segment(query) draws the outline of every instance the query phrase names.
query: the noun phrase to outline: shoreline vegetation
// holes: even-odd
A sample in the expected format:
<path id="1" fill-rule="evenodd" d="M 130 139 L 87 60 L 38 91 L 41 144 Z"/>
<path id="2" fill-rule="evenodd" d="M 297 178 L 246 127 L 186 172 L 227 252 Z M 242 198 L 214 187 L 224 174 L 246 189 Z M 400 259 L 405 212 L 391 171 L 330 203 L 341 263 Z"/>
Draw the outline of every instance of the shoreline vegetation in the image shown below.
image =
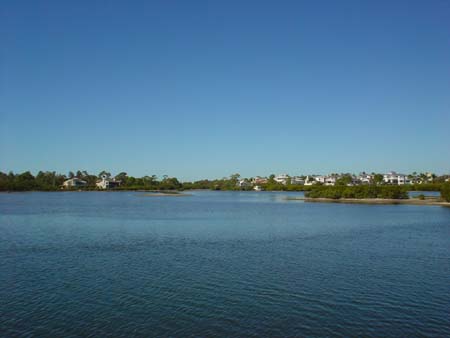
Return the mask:
<path id="1" fill-rule="evenodd" d="M 450 206 L 450 184 L 445 183 L 440 186 L 440 197 L 425 196 L 421 194 L 415 197 L 410 197 L 408 193 L 408 186 L 402 186 L 386 185 L 382 186 L 373 185 L 355 186 L 318 186 L 305 193 L 304 202 L 325 202 L 361 204 L 398 204 L 421 205 Z"/>
<path id="2" fill-rule="evenodd" d="M 447 202 L 437 197 L 421 199 L 419 198 L 397 199 L 375 198 L 342 198 L 338 199 L 326 198 L 319 198 L 297 197 L 288 197 L 287 200 L 298 200 L 311 203 L 332 203 L 355 204 L 385 205 L 412 205 L 435 206 L 443 206 L 450 207 L 450 202 Z"/>
<path id="3" fill-rule="evenodd" d="M 316 186 L 311 190 L 305 193 L 305 197 L 314 199 L 315 198 L 340 199 L 390 199 L 401 200 L 410 198 L 406 186 L 392 185 L 374 185 L 348 186 L 342 185 L 340 186 Z"/>
<path id="4" fill-rule="evenodd" d="M 164 175 L 161 180 L 155 175 L 137 178 L 130 176 L 124 171 L 113 177 L 108 171 L 103 171 L 96 175 L 90 174 L 86 171 L 69 172 L 67 176 L 53 172 L 40 172 L 35 176 L 28 171 L 20 174 L 0 172 L 0 192 L 49 191 L 128 191 L 147 193 L 140 196 L 184 196 L 189 195 L 180 192 L 192 190 L 239 191 L 252 191 L 254 187 L 251 183 L 253 179 L 241 179 L 239 174 L 234 174 L 221 179 L 209 180 L 201 180 L 193 182 L 180 182 L 177 178 Z M 270 175 L 264 182 L 258 184 L 259 190 L 270 191 L 290 192 L 301 191 L 305 192 L 305 201 L 312 202 L 330 202 L 383 204 L 394 204 L 441 205 L 450 202 L 450 182 L 445 181 L 448 176 L 436 177 L 433 182 L 400 185 L 384 183 L 379 179 L 380 174 L 374 174 L 373 178 L 378 178 L 369 184 L 352 184 L 350 180 L 350 174 L 344 174 L 337 180 L 335 185 L 326 185 L 319 183 L 311 185 L 301 184 L 294 184 L 289 180 L 284 183 L 277 182 L 274 175 Z M 408 191 L 440 191 L 440 199 L 432 200 L 422 195 L 410 199 Z M 102 189 L 98 186 L 100 180 L 109 180 L 114 183 L 114 188 Z M 83 182 L 81 186 L 65 186 L 65 182 L 72 179 Z"/>

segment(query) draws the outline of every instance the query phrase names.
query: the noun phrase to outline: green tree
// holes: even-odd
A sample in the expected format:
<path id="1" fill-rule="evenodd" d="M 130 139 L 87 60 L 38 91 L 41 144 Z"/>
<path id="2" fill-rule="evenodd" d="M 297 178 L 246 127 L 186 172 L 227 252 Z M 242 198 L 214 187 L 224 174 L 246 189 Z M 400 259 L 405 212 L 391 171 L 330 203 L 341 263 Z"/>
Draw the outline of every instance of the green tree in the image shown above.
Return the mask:
<path id="1" fill-rule="evenodd" d="M 115 176 L 115 179 L 122 182 L 122 185 L 127 185 L 127 182 L 128 176 L 126 172 L 121 172 Z"/>
<path id="2" fill-rule="evenodd" d="M 341 185 L 345 186 L 351 184 L 353 181 L 353 179 L 351 175 L 349 174 L 345 174 L 336 180 L 336 185 Z"/>
<path id="3" fill-rule="evenodd" d="M 15 176 L 13 185 L 14 189 L 14 190 L 25 191 L 30 190 L 34 190 L 36 187 L 35 177 L 28 171 L 21 174 Z"/>
<path id="4" fill-rule="evenodd" d="M 173 190 L 180 189 L 182 186 L 180 182 L 179 182 L 177 178 L 172 178 L 166 177 L 168 178 L 163 179 L 160 184 L 160 188 L 164 190 Z"/>
<path id="5" fill-rule="evenodd" d="M 99 179 L 100 178 L 103 176 L 106 176 L 106 178 L 110 178 L 111 177 L 111 173 L 104 170 L 102 171 L 98 174 Z"/>
<path id="6" fill-rule="evenodd" d="M 11 176 L 5 173 L 1 172 L 0 173 L 0 191 L 6 191 L 11 190 L 11 185 L 13 181 L 14 177 L 14 174 L 12 179 L 11 180 Z"/>
<path id="7" fill-rule="evenodd" d="M 373 177 L 373 182 L 378 185 L 383 183 L 383 175 L 381 174 L 374 174 Z"/>
<path id="8" fill-rule="evenodd" d="M 59 184 L 57 186 L 57 181 L 56 172 L 45 172 L 39 171 L 39 172 L 35 178 L 35 184 L 37 189 L 44 190 L 55 190 Z"/>

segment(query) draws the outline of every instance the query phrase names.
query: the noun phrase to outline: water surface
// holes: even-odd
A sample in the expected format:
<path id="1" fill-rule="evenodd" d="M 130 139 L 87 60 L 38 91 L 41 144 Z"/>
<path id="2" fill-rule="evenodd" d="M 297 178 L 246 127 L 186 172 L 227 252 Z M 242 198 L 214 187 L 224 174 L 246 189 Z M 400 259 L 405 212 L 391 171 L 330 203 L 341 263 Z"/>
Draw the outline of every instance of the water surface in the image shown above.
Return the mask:
<path id="1" fill-rule="evenodd" d="M 57 193 L 22 193 L 0 194 L 0 336 L 62 336 L 122 337 L 139 336 L 425 336 L 450 337 L 450 208 L 403 205 L 359 205 L 306 203 L 286 200 L 286 196 L 298 196 L 300 193 L 242 192 L 195 192 L 185 197 L 147 197 L 131 192 L 61 192 Z"/>

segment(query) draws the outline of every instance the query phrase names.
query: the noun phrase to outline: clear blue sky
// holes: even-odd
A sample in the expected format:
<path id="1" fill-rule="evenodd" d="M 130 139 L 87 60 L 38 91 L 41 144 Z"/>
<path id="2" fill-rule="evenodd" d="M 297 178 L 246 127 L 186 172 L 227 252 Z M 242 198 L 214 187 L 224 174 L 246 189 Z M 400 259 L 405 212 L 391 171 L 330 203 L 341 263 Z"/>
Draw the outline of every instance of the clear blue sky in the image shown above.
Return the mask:
<path id="1" fill-rule="evenodd" d="M 0 171 L 53 170 L 65 173 L 79 169 L 95 173 L 105 169 L 114 173 L 125 171 L 136 176 L 151 174 L 176 176 L 184 180 L 219 177 L 238 172 L 243 176 L 265 175 L 286 172 L 290 174 L 397 170 L 403 172 L 419 171 L 450 172 L 450 1 L 429 0 L 415 1 L 89 1 L 6 1 L 0 4 L 1 53 L 0 70 Z"/>

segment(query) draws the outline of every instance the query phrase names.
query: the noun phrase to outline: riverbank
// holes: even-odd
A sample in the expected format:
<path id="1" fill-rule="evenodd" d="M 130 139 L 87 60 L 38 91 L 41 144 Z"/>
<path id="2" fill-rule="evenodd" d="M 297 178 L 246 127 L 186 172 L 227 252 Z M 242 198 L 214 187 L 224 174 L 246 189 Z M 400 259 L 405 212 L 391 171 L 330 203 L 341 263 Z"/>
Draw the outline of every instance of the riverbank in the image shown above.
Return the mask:
<path id="1" fill-rule="evenodd" d="M 396 205 L 400 204 L 407 205 L 413 205 L 436 206 L 441 206 L 450 207 L 450 202 L 445 202 L 438 198 L 428 198 L 424 200 L 419 199 L 415 198 L 405 199 L 392 199 L 370 198 L 364 199 L 342 198 L 338 199 L 324 198 L 293 197 L 288 197 L 287 200 L 301 200 L 305 202 L 318 203 L 334 203 L 357 204 L 387 205 Z"/>

